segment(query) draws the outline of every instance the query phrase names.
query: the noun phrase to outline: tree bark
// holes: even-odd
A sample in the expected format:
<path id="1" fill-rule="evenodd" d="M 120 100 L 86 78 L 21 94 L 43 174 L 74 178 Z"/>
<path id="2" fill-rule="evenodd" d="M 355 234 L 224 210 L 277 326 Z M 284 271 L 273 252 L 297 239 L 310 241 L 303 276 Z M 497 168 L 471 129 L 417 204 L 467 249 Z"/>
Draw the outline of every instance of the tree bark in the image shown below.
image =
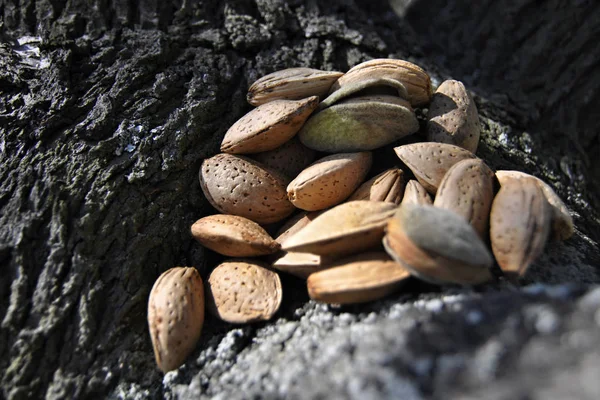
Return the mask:
<path id="1" fill-rule="evenodd" d="M 578 396 L 598 393 L 596 373 L 600 367 L 598 316 L 600 271 L 598 207 L 598 134 L 593 116 L 599 102 L 598 33 L 591 24 L 600 7 L 592 2 L 548 1 L 541 10 L 534 2 L 513 0 L 505 9 L 488 0 L 480 9 L 461 2 L 397 2 L 398 16 L 387 1 L 237 0 L 192 2 L 52 1 L 0 1 L 0 354 L 1 397 L 9 399 L 42 398 L 352 397 L 443 398 L 452 393 L 474 398 L 525 395 L 561 399 L 565 385 L 579 378 L 564 371 L 566 365 L 577 364 L 584 383 L 573 387 Z M 343 70 L 374 56 L 410 59 L 427 69 L 437 83 L 451 75 L 474 89 L 484 131 L 478 154 L 495 169 L 519 169 L 549 181 L 573 211 L 577 234 L 564 244 L 553 243 L 531 269 L 523 289 L 499 283 L 479 289 L 436 288 L 415 281 L 401 293 L 373 304 L 342 308 L 328 307 L 308 301 L 303 283 L 284 276 L 285 298 L 277 319 L 263 324 L 236 327 L 208 317 L 200 343 L 183 368 L 164 377 L 155 366 L 146 323 L 146 306 L 150 288 L 161 272 L 178 265 L 195 265 L 205 279 L 216 259 L 190 239 L 189 228 L 195 220 L 213 211 L 201 192 L 197 176 L 201 160 L 216 153 L 225 131 L 250 108 L 245 99 L 248 83 L 274 70 L 297 66 Z"/>

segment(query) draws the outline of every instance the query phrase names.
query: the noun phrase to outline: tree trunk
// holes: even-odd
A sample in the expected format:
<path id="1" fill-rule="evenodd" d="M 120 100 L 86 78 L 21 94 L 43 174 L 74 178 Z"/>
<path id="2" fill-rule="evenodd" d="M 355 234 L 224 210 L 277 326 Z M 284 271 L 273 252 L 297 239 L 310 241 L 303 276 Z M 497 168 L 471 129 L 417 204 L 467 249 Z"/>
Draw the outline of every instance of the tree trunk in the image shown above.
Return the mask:
<path id="1" fill-rule="evenodd" d="M 1 0 L 0 11 L 0 398 L 247 398 L 258 397 L 315 398 L 447 398 L 454 394 L 470 398 L 492 397 L 591 398 L 599 392 L 600 346 L 600 254 L 598 133 L 594 116 L 600 99 L 599 34 L 592 22 L 599 19 L 600 7 L 594 2 L 533 2 L 513 0 L 501 8 L 497 2 L 394 1 L 394 8 L 385 1 L 242 0 L 189 2 L 53 1 Z M 245 100 L 248 84 L 264 74 L 287 67 L 302 66 L 343 71 L 374 56 L 410 59 L 427 69 L 437 83 L 451 75 L 474 89 L 484 131 L 478 154 L 496 169 L 519 169 L 536 175 L 553 185 L 573 212 L 577 234 L 564 244 L 552 243 L 528 273 L 524 289 L 498 283 L 479 289 L 438 288 L 416 282 L 386 300 L 360 306 L 334 308 L 308 301 L 303 282 L 284 276 L 285 299 L 276 319 L 266 323 L 233 327 L 208 316 L 199 346 L 179 371 L 163 376 L 155 365 L 146 323 L 146 306 L 150 288 L 162 271 L 177 265 L 195 265 L 205 279 L 215 258 L 190 239 L 189 228 L 196 219 L 213 212 L 201 192 L 197 177 L 201 160 L 216 153 L 226 129 L 251 108 Z"/>

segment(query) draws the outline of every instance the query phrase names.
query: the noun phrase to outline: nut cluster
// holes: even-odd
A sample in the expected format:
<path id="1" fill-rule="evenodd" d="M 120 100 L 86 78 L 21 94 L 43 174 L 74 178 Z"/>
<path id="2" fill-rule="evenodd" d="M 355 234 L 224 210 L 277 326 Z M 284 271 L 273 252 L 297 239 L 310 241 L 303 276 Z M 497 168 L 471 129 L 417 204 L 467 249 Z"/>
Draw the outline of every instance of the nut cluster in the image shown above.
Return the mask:
<path id="1" fill-rule="evenodd" d="M 205 197 L 220 214 L 205 216 L 191 225 L 192 236 L 205 247 L 230 258 L 211 272 L 203 292 L 200 276 L 189 268 L 166 271 L 153 287 L 149 305 L 149 325 L 158 365 L 164 372 L 178 367 L 199 338 L 204 312 L 204 292 L 208 311 L 229 323 L 244 323 L 269 319 L 278 311 L 283 293 L 278 270 L 305 279 L 310 297 L 321 302 L 343 304 L 373 301 L 397 290 L 411 276 L 436 284 L 475 285 L 492 280 L 494 259 L 507 278 L 521 277 L 543 249 L 550 234 L 564 241 L 575 231 L 568 210 L 550 186 L 535 177 L 516 171 L 493 171 L 475 154 L 481 133 L 476 105 L 461 81 L 445 80 L 433 94 L 429 75 L 417 65 L 402 60 L 376 59 L 357 65 L 345 73 L 294 67 L 267 75 L 250 86 L 247 101 L 256 107 L 233 125 L 223 137 L 221 153 L 203 161 L 198 178 Z M 373 150 L 393 144 L 398 164 L 372 177 Z M 401 145 L 398 140 L 419 133 L 420 124 L 413 107 L 428 107 L 426 128 L 420 133 L 427 141 Z"/>

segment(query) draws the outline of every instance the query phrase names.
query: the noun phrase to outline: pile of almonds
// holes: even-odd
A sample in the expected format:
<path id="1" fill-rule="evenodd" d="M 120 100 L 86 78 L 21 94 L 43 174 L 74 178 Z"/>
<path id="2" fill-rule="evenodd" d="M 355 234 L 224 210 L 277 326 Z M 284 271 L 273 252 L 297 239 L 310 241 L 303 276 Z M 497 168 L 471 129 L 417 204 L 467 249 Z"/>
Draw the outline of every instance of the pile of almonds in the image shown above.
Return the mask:
<path id="1" fill-rule="evenodd" d="M 256 81 L 249 89 L 248 101 L 256 107 L 227 130 L 219 154 L 203 161 L 198 178 L 205 197 L 221 214 L 207 216 L 194 223 L 190 232 L 204 247 L 231 258 L 214 268 L 205 285 L 195 268 L 168 269 L 155 283 L 149 299 L 148 320 L 158 366 L 166 372 L 181 365 L 198 340 L 203 325 L 205 301 L 209 311 L 228 323 L 245 323 L 270 319 L 279 309 L 283 290 L 278 270 L 305 279 L 311 299 L 338 305 L 376 300 L 397 290 L 411 276 L 436 284 L 476 285 L 495 279 L 491 271 L 495 260 L 507 279 L 520 277 L 541 253 L 550 235 L 563 241 L 573 235 L 574 225 L 566 207 L 547 183 L 519 171 L 493 171 L 475 154 L 480 136 L 479 118 L 475 104 L 462 82 L 445 80 L 433 94 L 429 76 L 423 69 L 405 60 L 377 59 L 357 65 L 344 74 L 305 68 L 294 68 L 272 73 Z M 394 146 L 398 165 L 370 177 L 374 151 L 420 131 L 420 123 L 412 107 L 428 107 L 425 135 L 427 141 Z"/>

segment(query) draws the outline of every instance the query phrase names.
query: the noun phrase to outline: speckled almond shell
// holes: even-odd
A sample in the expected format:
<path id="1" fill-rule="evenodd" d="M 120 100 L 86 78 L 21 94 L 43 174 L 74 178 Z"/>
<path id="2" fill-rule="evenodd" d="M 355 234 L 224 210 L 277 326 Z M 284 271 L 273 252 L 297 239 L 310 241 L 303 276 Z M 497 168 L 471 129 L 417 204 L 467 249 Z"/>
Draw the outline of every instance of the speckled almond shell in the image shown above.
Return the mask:
<path id="1" fill-rule="evenodd" d="M 410 180 L 405 186 L 404 195 L 402 199 L 401 204 L 410 204 L 429 205 L 433 204 L 431 197 L 424 188 L 418 181 L 414 180 Z"/>
<path id="2" fill-rule="evenodd" d="M 246 157 L 227 154 L 219 154 L 204 161 L 201 167 L 199 177 L 202 190 L 208 201 L 218 210 L 222 213 L 242 216 L 261 224 L 266 224 L 279 221 L 291 214 L 295 208 L 289 201 L 285 189 L 289 179 L 282 174 Z"/>
<path id="3" fill-rule="evenodd" d="M 396 209 L 396 205 L 392 203 L 368 201 L 355 201 L 341 204 L 323 213 L 304 228 L 285 241 L 282 246 L 282 250 L 289 251 L 306 252 L 333 257 L 338 257 L 352 254 L 371 249 L 380 245 L 384 227 Z"/>
<path id="4" fill-rule="evenodd" d="M 308 293 L 311 299 L 322 302 L 340 304 L 352 304 L 378 300 L 394 292 L 410 277 L 410 273 L 398 263 L 394 261 L 384 252 L 371 252 L 350 257 L 330 264 L 324 270 L 311 274 L 307 280 Z"/>
<path id="5" fill-rule="evenodd" d="M 562 200 L 551 187 L 547 183 L 536 177 L 519 171 L 505 170 L 496 171 L 496 175 L 501 184 L 504 179 L 515 178 L 534 178 L 542 190 L 548 202 L 552 207 L 553 214 L 552 219 L 552 231 L 553 237 L 557 240 L 566 240 L 572 236 L 574 232 L 574 226 L 573 221 L 568 209 Z"/>
<path id="6" fill-rule="evenodd" d="M 480 159 L 467 159 L 457 163 L 449 169 L 439 186 L 433 205 L 437 207 L 447 209 L 465 218 L 473 227 L 483 240 L 487 240 L 489 232 L 489 221 L 491 205 L 494 195 L 494 174 L 488 166 Z"/>
<path id="7" fill-rule="evenodd" d="M 148 304 L 148 321 L 150 334 L 158 367 L 164 372 L 176 369 L 183 364 L 188 355 L 195 347 L 202 331 L 204 319 L 204 296 L 203 283 L 199 274 L 194 268 L 182 267 L 175 267 L 166 271 L 157 279 L 150 293 Z"/>
<path id="8" fill-rule="evenodd" d="M 389 221 L 383 243 L 387 253 L 395 260 L 400 263 L 414 275 L 420 279 L 436 284 L 445 284 L 452 283 L 464 285 L 478 284 L 491 280 L 492 276 L 489 269 L 494 261 L 486 246 L 472 227 L 461 217 L 448 210 L 438 208 L 430 205 L 402 204 L 394 216 Z"/>
<path id="9" fill-rule="evenodd" d="M 253 83 L 248 90 L 247 99 L 250 104 L 256 106 L 279 99 L 296 100 L 312 96 L 318 96 L 322 99 L 326 96 L 331 86 L 344 73 L 335 71 L 324 71 L 316 69 L 299 67 L 280 70 L 264 76 Z"/>
<path id="10" fill-rule="evenodd" d="M 221 151 L 225 153 L 240 154 L 258 153 L 275 149 L 291 139 L 300 129 L 308 117 L 318 105 L 318 96 L 313 96 L 302 100 L 278 100 L 264 104 L 251 111 L 232 125 L 226 133 L 221 144 Z"/>
<path id="11" fill-rule="evenodd" d="M 201 218 L 192 225 L 191 230 L 192 236 L 200 243 L 206 247 L 220 254 L 232 257 L 248 257 L 265 255 L 274 253 L 280 249 L 280 245 L 258 224 L 246 218 L 238 216 L 222 214 L 217 214 Z"/>
<path id="12" fill-rule="evenodd" d="M 362 184 L 350 197 L 347 201 L 363 200 L 380 201 L 390 202 L 395 204 L 399 204 L 403 198 L 405 185 L 404 180 L 404 172 L 398 168 L 391 168 L 379 174 Z"/>
<path id="13" fill-rule="evenodd" d="M 430 76 L 420 67 L 407 61 L 394 59 L 374 59 L 357 65 L 352 68 L 332 85 L 330 93 L 335 91 L 347 84 L 365 79 L 380 78 L 388 78 L 397 80 L 404 85 L 408 93 L 410 103 L 414 106 L 421 106 L 430 102 L 432 91 Z"/>
<path id="14" fill-rule="evenodd" d="M 270 151 L 253 154 L 252 158 L 261 163 L 267 166 L 283 173 L 291 179 L 295 178 L 299 173 L 314 161 L 316 154 L 315 150 L 310 149 L 303 145 L 295 135 L 293 138 L 281 146 L 275 149 Z"/>
<path id="15" fill-rule="evenodd" d="M 208 279 L 207 290 L 207 303 L 209 311 L 224 321 L 232 323 L 246 323 L 271 319 L 280 307 L 282 296 L 282 288 L 280 279 L 277 273 L 268 269 L 261 263 L 244 260 L 230 261 L 222 263 L 213 270 Z"/>
<path id="16" fill-rule="evenodd" d="M 413 173 L 419 182 L 430 194 L 435 195 L 442 180 L 447 171 L 456 163 L 465 159 L 475 158 L 475 155 L 469 151 L 457 146 L 442 143 L 424 142 L 419 143 L 409 144 L 393 148 L 397 155 Z"/>
<path id="17" fill-rule="evenodd" d="M 462 82 L 453 80 L 447 80 L 440 85 L 434 94 L 431 101 L 428 112 L 427 137 L 428 141 L 453 144 L 475 153 L 479 142 L 480 134 L 480 128 L 478 112 L 475 103 Z"/>
<path id="18" fill-rule="evenodd" d="M 509 277 L 523 276 L 532 262 L 542 253 L 550 232 L 552 212 L 551 207 L 535 179 L 529 178 L 516 178 L 504 177 L 501 182 L 501 187 L 492 204 L 490 220 L 490 237 L 493 253 L 502 271 Z"/>
<path id="19" fill-rule="evenodd" d="M 325 157 L 317 161 L 300 173 L 287 187 L 287 194 L 291 203 L 298 208 L 309 211 L 321 210 L 339 204 L 351 195 L 363 181 L 372 164 L 372 155 L 369 151 L 359 153 L 341 153 Z"/>

